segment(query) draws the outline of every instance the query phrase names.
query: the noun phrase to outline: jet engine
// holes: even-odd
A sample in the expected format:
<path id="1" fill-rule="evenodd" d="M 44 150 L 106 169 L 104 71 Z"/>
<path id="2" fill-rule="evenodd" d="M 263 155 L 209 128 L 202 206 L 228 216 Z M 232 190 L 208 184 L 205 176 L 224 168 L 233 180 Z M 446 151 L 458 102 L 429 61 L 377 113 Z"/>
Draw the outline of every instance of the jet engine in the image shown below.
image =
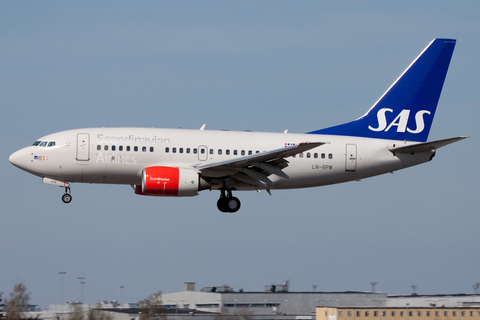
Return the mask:
<path id="1" fill-rule="evenodd" d="M 157 166 L 144 168 L 142 175 L 142 185 L 134 185 L 135 194 L 155 196 L 171 196 L 175 197 L 192 196 L 198 195 L 198 191 L 208 188 L 208 183 L 200 177 L 199 172 L 194 170 L 175 167 Z"/>

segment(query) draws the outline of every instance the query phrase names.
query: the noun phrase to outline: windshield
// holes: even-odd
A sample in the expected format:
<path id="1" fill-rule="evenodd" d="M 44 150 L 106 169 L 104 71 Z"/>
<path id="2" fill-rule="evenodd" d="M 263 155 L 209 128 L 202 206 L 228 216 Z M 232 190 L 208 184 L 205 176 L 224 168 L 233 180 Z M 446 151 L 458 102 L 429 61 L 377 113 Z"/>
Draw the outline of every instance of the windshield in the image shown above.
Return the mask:
<path id="1" fill-rule="evenodd" d="M 40 141 L 36 141 L 31 145 L 33 146 L 37 146 L 42 142 Z"/>

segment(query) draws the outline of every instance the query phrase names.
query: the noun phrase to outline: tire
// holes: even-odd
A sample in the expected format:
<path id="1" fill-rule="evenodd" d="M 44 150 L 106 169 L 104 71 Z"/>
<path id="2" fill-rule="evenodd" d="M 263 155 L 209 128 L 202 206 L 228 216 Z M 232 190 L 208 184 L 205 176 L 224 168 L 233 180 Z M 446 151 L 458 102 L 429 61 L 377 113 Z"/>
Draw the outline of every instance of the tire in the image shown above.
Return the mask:
<path id="1" fill-rule="evenodd" d="M 224 212 L 229 212 L 226 209 L 226 199 L 228 198 L 222 197 L 217 201 L 217 207 L 219 211 Z"/>
<path id="2" fill-rule="evenodd" d="M 71 202 L 72 198 L 73 197 L 69 194 L 64 194 L 62 197 L 62 201 L 67 204 Z"/>

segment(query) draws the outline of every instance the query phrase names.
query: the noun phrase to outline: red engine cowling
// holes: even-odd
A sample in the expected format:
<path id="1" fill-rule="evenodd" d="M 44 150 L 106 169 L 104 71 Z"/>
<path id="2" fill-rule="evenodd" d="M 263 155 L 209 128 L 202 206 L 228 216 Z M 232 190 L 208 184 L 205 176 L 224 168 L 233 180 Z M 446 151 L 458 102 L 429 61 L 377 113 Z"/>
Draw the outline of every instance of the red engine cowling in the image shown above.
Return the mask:
<path id="1" fill-rule="evenodd" d="M 136 194 L 156 196 L 197 196 L 200 189 L 200 180 L 199 175 L 197 171 L 174 167 L 155 166 L 153 167 L 148 167 L 143 170 L 142 185 L 135 185 L 134 188 Z"/>

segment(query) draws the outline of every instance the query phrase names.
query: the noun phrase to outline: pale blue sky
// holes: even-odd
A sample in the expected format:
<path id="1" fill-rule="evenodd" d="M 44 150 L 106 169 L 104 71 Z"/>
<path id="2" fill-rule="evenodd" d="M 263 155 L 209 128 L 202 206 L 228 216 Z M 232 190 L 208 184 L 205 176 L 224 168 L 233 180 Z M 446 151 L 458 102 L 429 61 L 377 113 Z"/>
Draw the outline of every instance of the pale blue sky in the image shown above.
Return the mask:
<path id="1" fill-rule="evenodd" d="M 172 2 L 154 1 L 92 1 L 74 2 L 52 1 L 0 1 L 0 116 L 2 138 L 0 241 L 0 291 L 10 292 L 15 281 L 23 281 L 32 293 L 32 302 L 44 307 L 60 301 L 60 271 L 66 271 L 64 287 L 66 301 L 78 300 L 78 277 L 85 277 L 85 303 L 117 299 L 120 285 L 124 285 L 124 301 L 135 302 L 159 290 L 166 292 L 181 290 L 183 281 L 197 281 L 197 288 L 226 284 L 249 291 L 262 291 L 265 285 L 290 280 L 293 291 L 309 291 L 314 283 L 322 291 L 370 290 L 369 281 L 378 281 L 377 290 L 394 294 L 410 292 L 412 283 L 418 285 L 418 293 L 473 293 L 472 285 L 480 280 L 478 185 L 478 142 L 480 51 L 480 1 L 449 2 L 445 1 L 335 1 L 235 1 Z M 221 214 L 216 208 L 217 192 L 203 191 L 198 197 L 170 199 L 136 196 L 129 186 L 73 185 L 73 202 L 65 206 L 61 201 L 62 189 L 42 184 L 40 179 L 19 170 L 8 162 L 9 155 L 44 135 L 67 129 L 102 126 L 180 127 L 237 130 L 305 132 L 350 121 L 362 115 L 434 37 L 450 37 L 458 40 L 429 140 L 470 134 L 471 138 L 439 150 L 432 163 L 359 182 L 302 190 L 238 194 L 243 208 L 235 215 Z"/>

